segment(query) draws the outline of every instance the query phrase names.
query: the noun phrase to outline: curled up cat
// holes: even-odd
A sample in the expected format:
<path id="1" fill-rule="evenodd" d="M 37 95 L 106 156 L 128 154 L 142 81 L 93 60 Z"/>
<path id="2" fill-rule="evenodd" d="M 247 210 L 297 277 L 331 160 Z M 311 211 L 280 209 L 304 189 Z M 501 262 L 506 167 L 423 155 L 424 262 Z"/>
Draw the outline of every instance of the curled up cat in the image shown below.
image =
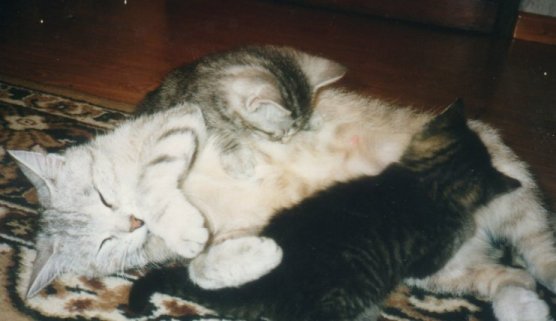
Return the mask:
<path id="1" fill-rule="evenodd" d="M 70 148 L 62 153 L 45 154 L 25 151 L 8 151 L 37 190 L 41 208 L 39 230 L 35 243 L 37 256 L 33 264 L 27 296 L 32 297 L 61 274 L 69 272 L 92 276 L 105 275 L 178 257 L 188 259 L 195 258 L 205 247 L 211 235 L 206 220 L 180 188 L 196 164 L 196 160 L 207 144 L 218 150 L 218 167 L 223 166 L 228 174 L 240 176 L 252 170 L 252 163 L 239 143 L 251 137 L 259 141 L 283 139 L 306 126 L 311 114 L 316 93 L 320 88 L 341 78 L 345 71 L 342 66 L 332 61 L 287 48 L 264 46 L 243 48 L 205 57 L 170 74 L 159 88 L 149 95 L 141 105 L 142 113 L 124 122 L 112 131 L 98 136 L 88 143 Z M 148 110 L 151 104 L 169 104 L 158 110 Z M 229 164 L 243 164 L 236 168 Z"/>
<path id="2" fill-rule="evenodd" d="M 179 296 L 202 304 L 224 316 L 252 320 L 267 319 L 277 321 L 329 321 L 377 320 L 382 302 L 388 293 L 406 277 L 422 278 L 439 271 L 475 231 L 474 213 L 494 199 L 519 187 L 519 181 L 501 173 L 493 167 L 489 153 L 477 134 L 469 128 L 463 115 L 463 104 L 459 100 L 444 112 L 430 121 L 410 141 L 399 162 L 392 164 L 377 176 L 360 177 L 325 189 L 289 208 L 280 211 L 261 232 L 261 236 L 274 240 L 283 251 L 283 259 L 275 269 L 258 279 L 235 288 L 204 290 L 189 279 L 187 267 L 166 268 L 152 271 L 134 284 L 130 296 L 130 307 L 137 312 L 143 310 L 148 303 L 151 294 L 157 291 Z"/>

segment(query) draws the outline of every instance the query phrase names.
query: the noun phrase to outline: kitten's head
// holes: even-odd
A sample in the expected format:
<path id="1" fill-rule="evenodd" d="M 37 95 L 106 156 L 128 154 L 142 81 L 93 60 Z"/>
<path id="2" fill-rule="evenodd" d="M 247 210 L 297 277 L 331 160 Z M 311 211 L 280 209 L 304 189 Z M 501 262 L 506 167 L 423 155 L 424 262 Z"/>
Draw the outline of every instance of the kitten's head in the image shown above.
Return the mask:
<path id="1" fill-rule="evenodd" d="M 288 137 L 306 126 L 313 110 L 312 104 L 318 90 L 342 78 L 346 71 L 345 67 L 328 59 L 312 55 L 286 47 L 262 46 L 253 46 L 225 53 L 222 59 L 228 63 L 218 76 L 228 102 L 229 107 L 239 115 L 244 121 L 244 125 L 250 127 L 274 140 L 283 139 Z M 207 60 L 212 58 L 208 55 Z"/>
<path id="2" fill-rule="evenodd" d="M 402 165 L 416 173 L 422 182 L 426 184 L 431 197 L 441 198 L 458 207 L 469 211 L 486 204 L 499 195 L 511 192 L 522 185 L 519 181 L 500 172 L 493 166 L 490 155 L 486 147 L 477 134 L 468 127 L 462 100 L 457 100 L 443 112 L 434 118 L 418 133 L 413 137 L 401 160 Z"/>
<path id="3" fill-rule="evenodd" d="M 97 152 L 87 144 L 70 149 L 62 155 L 56 154 L 45 154 L 23 151 L 9 151 L 10 155 L 16 160 L 23 173 L 35 186 L 41 206 L 40 229 L 36 237 L 36 247 L 37 255 L 33 265 L 27 296 L 33 296 L 49 284 L 62 273 L 69 272 L 92 276 L 121 272 L 125 269 L 137 266 L 143 266 L 149 262 L 160 260 L 165 255 L 163 245 L 158 252 L 153 250 L 156 244 L 163 242 L 151 236 L 134 210 L 133 204 L 119 201 L 120 200 L 133 199 L 132 195 L 122 195 L 128 192 L 119 179 L 126 179 L 121 175 L 116 175 L 110 165 L 110 159 Z"/>

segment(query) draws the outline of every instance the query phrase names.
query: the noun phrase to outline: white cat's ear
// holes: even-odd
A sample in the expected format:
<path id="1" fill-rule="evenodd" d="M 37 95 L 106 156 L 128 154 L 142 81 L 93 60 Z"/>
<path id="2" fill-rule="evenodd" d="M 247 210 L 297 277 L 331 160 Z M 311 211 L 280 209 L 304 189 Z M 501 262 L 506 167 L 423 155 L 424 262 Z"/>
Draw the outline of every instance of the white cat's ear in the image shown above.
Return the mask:
<path id="1" fill-rule="evenodd" d="M 311 55 L 301 52 L 295 51 L 296 57 L 300 66 L 308 78 L 310 84 L 314 92 L 323 87 L 333 83 L 344 77 L 347 71 L 346 67 L 334 61 L 321 57 Z"/>
<path id="2" fill-rule="evenodd" d="M 8 152 L 16 161 L 21 170 L 24 174 L 35 187 L 40 201 L 43 206 L 49 204 L 52 190 L 52 181 L 57 175 L 64 162 L 64 158 L 57 154 L 44 154 L 35 152 L 15 150 L 9 150 Z"/>
<path id="3" fill-rule="evenodd" d="M 56 261 L 54 244 L 43 244 L 38 246 L 36 259 L 33 263 L 32 271 L 27 292 L 26 297 L 30 298 L 34 296 L 51 283 L 55 278 L 61 274 L 61 271 Z"/>

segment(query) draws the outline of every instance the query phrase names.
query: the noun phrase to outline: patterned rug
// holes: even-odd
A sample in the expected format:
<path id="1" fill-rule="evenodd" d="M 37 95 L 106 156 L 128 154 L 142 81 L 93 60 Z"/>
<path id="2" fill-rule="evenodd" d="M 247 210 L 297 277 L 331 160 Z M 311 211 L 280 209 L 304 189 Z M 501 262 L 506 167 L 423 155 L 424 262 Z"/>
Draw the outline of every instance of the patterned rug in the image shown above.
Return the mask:
<path id="1" fill-rule="evenodd" d="M 110 128 L 126 118 L 125 114 L 87 103 L 24 88 L 0 82 L 0 300 L 0 320 L 18 321 L 25 320 L 222 320 L 194 303 L 158 294 L 153 297 L 154 306 L 148 316 L 139 317 L 133 316 L 128 312 L 126 305 L 128 293 L 132 282 L 137 276 L 133 273 L 96 279 L 70 275 L 63 276 L 34 298 L 27 300 L 23 296 L 30 273 L 30 265 L 34 257 L 33 236 L 37 221 L 36 196 L 32 187 L 5 151 L 11 149 L 58 151 L 72 145 L 87 141 L 96 133 Z M 488 302 L 472 297 L 457 297 L 435 294 L 401 286 L 387 300 L 381 319 L 393 321 L 411 320 L 428 321 L 448 321 L 495 320 Z"/>

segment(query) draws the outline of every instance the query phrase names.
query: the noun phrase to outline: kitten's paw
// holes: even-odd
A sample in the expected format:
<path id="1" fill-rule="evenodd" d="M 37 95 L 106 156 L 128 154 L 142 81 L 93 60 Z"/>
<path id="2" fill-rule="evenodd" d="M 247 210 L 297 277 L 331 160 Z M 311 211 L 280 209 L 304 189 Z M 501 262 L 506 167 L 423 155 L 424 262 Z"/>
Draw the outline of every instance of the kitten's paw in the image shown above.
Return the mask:
<path id="1" fill-rule="evenodd" d="M 538 297 L 537 293 L 531 290 L 514 286 L 509 286 L 500 290 L 494 297 L 493 304 L 494 313 L 499 321 L 547 321 L 552 320 L 550 314 L 548 305 Z"/>
<path id="2" fill-rule="evenodd" d="M 193 260 L 189 266 L 189 274 L 192 281 L 204 289 L 218 289 L 226 287 L 236 287 L 259 278 L 278 266 L 282 258 L 282 249 L 271 239 L 260 237 L 251 236 L 227 240 L 222 243 L 210 248 L 208 252 L 199 256 Z"/>
<path id="3" fill-rule="evenodd" d="M 225 154 L 223 153 L 220 157 L 222 165 L 227 174 L 235 178 L 242 179 L 252 177 L 255 173 L 255 167 L 256 165 L 255 156 L 252 151 L 247 148 L 241 147 L 235 151 L 231 151 Z"/>
<path id="4" fill-rule="evenodd" d="M 209 238 L 209 233 L 208 229 L 204 227 L 204 219 L 198 210 L 188 203 L 184 203 L 179 206 L 175 204 L 169 205 L 166 209 L 164 216 L 159 224 L 161 228 L 162 232 L 160 236 L 164 239 L 169 248 L 178 254 L 186 258 L 194 258 L 202 252 Z"/>
<path id="5" fill-rule="evenodd" d="M 534 264 L 536 265 L 534 269 L 536 273 L 534 275 L 537 280 L 551 291 L 556 294 L 556 260 L 553 259 L 549 260 L 551 258 L 551 254 L 547 253 L 546 252 L 544 262 Z"/>

